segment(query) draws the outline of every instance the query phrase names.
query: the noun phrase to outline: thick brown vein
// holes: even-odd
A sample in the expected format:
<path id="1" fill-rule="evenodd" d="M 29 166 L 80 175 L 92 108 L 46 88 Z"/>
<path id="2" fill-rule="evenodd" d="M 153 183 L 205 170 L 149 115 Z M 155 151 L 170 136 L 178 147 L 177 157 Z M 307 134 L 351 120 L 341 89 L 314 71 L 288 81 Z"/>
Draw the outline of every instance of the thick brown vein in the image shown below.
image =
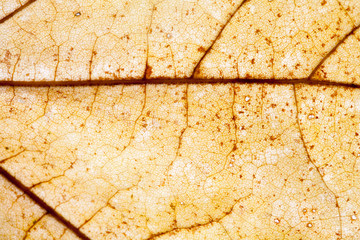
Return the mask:
<path id="1" fill-rule="evenodd" d="M 16 14 L 19 12 L 20 12 L 36 1 L 38 0 L 29 0 L 28 2 L 22 5 L 18 8 L 12 12 L 8 14 L 8 15 L 1 19 L 0 20 L 0 24 L 4 23 L 10 19 Z"/>
<path id="2" fill-rule="evenodd" d="M 306 78 L 300 79 L 200 79 L 190 78 L 164 79 L 140 79 L 118 80 L 111 80 L 79 81 L 60 81 L 56 82 L 40 81 L 36 82 L 20 81 L 12 82 L 14 81 L 0 81 L 0 86 L 14 86 L 33 87 L 56 86 L 93 86 L 122 85 L 155 84 L 167 84 L 171 85 L 176 84 L 198 84 L 221 83 L 246 83 L 253 84 L 251 83 L 261 84 L 272 84 L 279 85 L 294 84 L 315 85 L 334 86 L 356 88 L 360 88 L 360 84 L 341 83 L 333 80 L 327 81 L 322 81 L 311 79 Z"/>
<path id="3" fill-rule="evenodd" d="M 23 191 L 25 195 L 26 195 L 30 198 L 37 204 L 44 209 L 56 219 L 68 228 L 75 234 L 80 238 L 84 240 L 89 240 L 90 238 L 72 224 L 54 209 L 47 204 L 43 200 L 30 190 L 21 182 L 4 169 L 4 168 L 0 167 L 0 174 L 6 178 L 7 180 L 13 184 L 18 188 Z"/>

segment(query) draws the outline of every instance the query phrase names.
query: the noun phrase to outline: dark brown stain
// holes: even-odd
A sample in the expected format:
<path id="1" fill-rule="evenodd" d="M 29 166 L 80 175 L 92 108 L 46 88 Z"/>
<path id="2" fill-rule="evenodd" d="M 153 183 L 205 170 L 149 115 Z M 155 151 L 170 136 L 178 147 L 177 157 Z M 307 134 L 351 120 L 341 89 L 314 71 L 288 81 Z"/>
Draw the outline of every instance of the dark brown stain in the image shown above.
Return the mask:
<path id="1" fill-rule="evenodd" d="M 147 65 L 145 73 L 146 77 L 146 78 L 150 78 L 152 73 L 152 67 L 148 65 Z"/>
<path id="2" fill-rule="evenodd" d="M 8 50 L 7 49 L 3 57 L 4 58 L 0 58 L 0 63 L 4 63 L 6 65 L 7 69 L 8 70 L 9 70 L 11 66 L 11 62 L 10 60 L 12 57 L 12 55 L 10 51 Z"/>
<path id="3" fill-rule="evenodd" d="M 202 46 L 197 49 L 199 52 L 205 52 L 207 50 Z"/>
<path id="4" fill-rule="evenodd" d="M 21 182 L 1 167 L 0 168 L 0 174 L 13 184 L 19 189 L 24 192 L 24 194 L 34 201 L 34 202 L 47 211 L 47 213 L 52 215 L 55 219 L 63 224 L 68 228 L 76 235 L 81 239 L 86 240 L 90 240 L 90 238 L 66 219 L 59 213 L 51 207 L 40 198 L 28 188 Z"/>

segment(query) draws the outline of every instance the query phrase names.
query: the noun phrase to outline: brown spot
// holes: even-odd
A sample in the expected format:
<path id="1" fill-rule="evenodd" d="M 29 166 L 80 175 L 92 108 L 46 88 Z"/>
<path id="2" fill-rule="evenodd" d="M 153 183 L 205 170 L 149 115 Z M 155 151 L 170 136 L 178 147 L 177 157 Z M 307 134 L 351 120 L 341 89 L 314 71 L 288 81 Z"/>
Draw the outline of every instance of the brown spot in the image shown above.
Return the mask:
<path id="1" fill-rule="evenodd" d="M 11 52 L 8 50 L 6 50 L 4 57 L 1 59 L 0 57 L 0 63 L 4 63 L 6 66 L 8 70 L 9 70 L 11 66 L 11 62 L 10 60 L 12 56 Z"/>
<path id="2" fill-rule="evenodd" d="M 150 78 L 152 73 L 152 67 L 147 65 L 146 70 L 146 75 L 145 73 L 146 77 L 146 78 Z"/>
<path id="3" fill-rule="evenodd" d="M 202 46 L 197 49 L 199 52 L 205 52 L 206 51 L 204 47 Z"/>
<path id="4" fill-rule="evenodd" d="M 331 96 L 332 98 L 338 96 L 336 95 L 338 94 L 336 90 L 335 92 L 331 94 Z"/>
<path id="5" fill-rule="evenodd" d="M 7 61 L 11 58 L 11 52 L 8 50 L 6 50 L 5 56 L 4 60 Z"/>

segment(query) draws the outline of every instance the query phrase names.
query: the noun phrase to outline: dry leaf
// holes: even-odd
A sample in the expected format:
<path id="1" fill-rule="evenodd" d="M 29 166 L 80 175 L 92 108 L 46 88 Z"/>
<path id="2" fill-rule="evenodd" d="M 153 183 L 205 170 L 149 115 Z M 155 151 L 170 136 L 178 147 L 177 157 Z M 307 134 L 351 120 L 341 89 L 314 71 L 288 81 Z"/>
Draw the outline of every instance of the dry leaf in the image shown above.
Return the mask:
<path id="1" fill-rule="evenodd" d="M 308 1 L 204 1 L 158 1 L 42 0 L 23 2 L 7 0 L 0 4 L 0 138 L 1 205 L 0 210 L 0 238 L 6 239 L 360 239 L 360 91 L 358 86 L 360 59 L 360 2 L 340 0 Z"/>

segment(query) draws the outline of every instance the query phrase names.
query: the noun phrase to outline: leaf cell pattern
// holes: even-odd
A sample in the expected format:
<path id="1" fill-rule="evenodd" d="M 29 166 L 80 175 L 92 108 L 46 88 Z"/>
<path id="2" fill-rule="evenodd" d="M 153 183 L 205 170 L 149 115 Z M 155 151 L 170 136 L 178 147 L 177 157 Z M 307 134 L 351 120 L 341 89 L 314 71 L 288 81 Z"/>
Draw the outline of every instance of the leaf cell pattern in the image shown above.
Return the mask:
<path id="1" fill-rule="evenodd" d="M 236 1 L 202 0 L 194 1 L 157 0 L 118 1 L 52 0 L 18 1 L 7 0 L 0 3 L 0 196 L 0 237 L 6 239 L 355 239 L 360 238 L 360 185 L 360 94 L 359 90 L 360 42 L 360 2 L 355 0 L 293 1 Z"/>

